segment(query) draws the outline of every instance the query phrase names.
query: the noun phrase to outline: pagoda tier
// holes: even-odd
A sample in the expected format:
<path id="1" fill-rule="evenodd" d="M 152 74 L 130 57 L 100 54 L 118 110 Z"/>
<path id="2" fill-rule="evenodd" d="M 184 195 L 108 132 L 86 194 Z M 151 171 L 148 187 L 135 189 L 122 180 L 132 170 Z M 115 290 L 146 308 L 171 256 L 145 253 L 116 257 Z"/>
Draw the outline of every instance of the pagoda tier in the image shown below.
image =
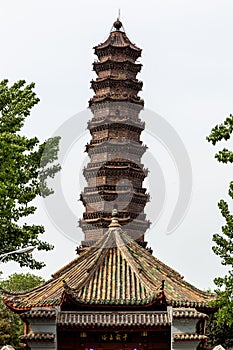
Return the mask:
<path id="1" fill-rule="evenodd" d="M 97 61 L 93 63 L 93 70 L 98 74 L 99 78 L 109 77 L 114 76 L 119 73 L 119 70 L 124 78 L 135 78 L 137 73 L 139 73 L 141 69 L 142 65 L 140 64 L 136 64 L 131 61 L 127 60 L 123 61 L 113 61 L 112 59 L 108 59 L 107 61 L 101 62 Z"/>
<path id="2" fill-rule="evenodd" d="M 88 122 L 88 127 L 92 133 L 96 131 L 101 131 L 108 128 L 109 126 L 108 127 L 109 123 L 111 127 L 116 129 L 121 128 L 123 128 L 123 124 L 124 125 L 124 129 L 137 131 L 141 132 L 140 131 L 144 130 L 145 124 L 139 120 L 132 120 L 130 117 L 126 116 L 119 118 L 121 117 L 115 118 L 117 117 L 107 116 L 95 118 Z"/>
<path id="3" fill-rule="evenodd" d="M 89 204 L 92 206 L 93 203 L 98 203 L 100 199 L 100 196 L 104 201 L 106 207 L 107 202 L 115 200 L 116 196 L 116 186 L 111 186 L 111 190 L 109 189 L 95 190 L 95 192 L 83 193 L 82 192 L 80 200 L 81 199 L 84 205 L 88 205 Z M 124 202 L 124 198 L 126 198 L 126 202 L 130 196 L 131 197 L 132 193 L 132 188 L 129 186 L 118 186 L 117 189 L 117 196 L 121 198 L 121 202 Z M 131 205 L 133 202 L 138 204 L 142 203 L 144 209 L 144 207 L 147 201 L 148 201 L 149 195 L 143 193 L 137 192 L 137 189 L 133 189 L 135 192 L 133 193 L 133 197 L 131 201 Z M 141 208 L 140 207 L 135 209 L 140 211 L 141 213 Z M 105 186 L 100 186 L 103 187 Z"/>
<path id="4" fill-rule="evenodd" d="M 90 143 L 91 145 L 94 144 L 102 142 L 105 140 L 112 139 L 124 138 L 129 140 L 130 141 L 140 142 L 140 134 L 142 130 L 142 126 L 134 126 L 131 124 L 127 124 L 129 123 L 124 124 L 119 122 L 113 123 L 112 122 L 108 123 L 108 125 L 105 121 L 104 124 L 91 128 L 90 132 L 91 130 L 92 139 Z"/>
<path id="5" fill-rule="evenodd" d="M 102 184 L 106 183 L 110 183 L 116 184 L 120 176 L 129 179 L 135 179 L 135 182 L 138 178 L 143 181 L 149 171 L 147 169 L 143 169 L 138 165 L 128 160 L 114 159 L 110 161 L 105 161 L 94 163 L 89 163 L 87 167 L 84 168 L 83 172 L 86 179 L 88 181 L 96 180 L 96 184 L 102 183 Z M 109 177 L 108 179 L 102 178 L 108 175 Z M 117 175 L 117 177 L 114 176 Z"/>
<path id="6" fill-rule="evenodd" d="M 128 92 L 133 96 L 142 89 L 142 83 L 135 79 L 136 80 L 124 78 L 122 77 L 120 82 L 117 77 L 108 77 L 106 78 L 100 78 L 95 81 L 90 82 L 93 90 L 94 90 L 97 95 L 101 95 L 110 92 L 116 93 L 121 89 L 127 89 Z"/>
<path id="7" fill-rule="evenodd" d="M 136 164 L 140 163 L 141 158 L 146 150 L 146 146 L 143 146 L 137 142 L 133 142 L 129 140 L 121 139 L 114 139 L 108 140 L 107 140 L 95 145 L 91 144 L 87 145 L 86 149 L 90 157 L 92 162 L 97 162 L 101 160 L 109 161 L 118 157 L 123 160 L 124 159 L 118 156 L 124 154 L 124 158 L 136 163 Z"/>
<path id="8" fill-rule="evenodd" d="M 115 27 L 113 31 L 110 34 L 107 40 L 103 43 L 94 47 L 94 51 L 98 58 L 100 62 L 103 62 L 112 59 L 115 61 L 123 61 L 128 60 L 134 63 L 141 55 L 141 49 L 131 42 L 125 33 L 126 32 L 119 30 L 123 27 L 117 28 Z"/>
<path id="9" fill-rule="evenodd" d="M 141 64 L 134 62 L 141 56 L 141 50 L 130 41 L 120 26 L 116 25 L 105 42 L 95 47 L 95 53 L 98 57 L 98 61 L 94 62 L 93 67 L 98 77 L 90 83 L 95 94 L 88 104 L 93 114 L 93 118 L 87 123 L 92 139 L 86 146 L 86 150 L 91 160 L 84 169 L 83 173 L 88 185 L 79 197 L 85 206 L 85 213 L 80 221 L 80 225 L 86 238 L 82 243 L 82 247 L 90 246 L 105 234 L 111 218 L 111 212 L 114 206 L 118 207 L 120 224 L 126 228 L 130 236 L 142 245 L 147 245 L 144 241 L 144 235 L 150 224 L 145 218 L 144 208 L 150 197 L 143 186 L 143 182 L 148 172 L 143 166 L 141 159 L 147 147 L 141 143 L 140 137 L 145 125 L 139 118 L 139 114 L 145 102 L 137 95 L 142 88 L 143 83 L 136 78 L 141 69 Z"/>
<path id="10" fill-rule="evenodd" d="M 92 107 L 93 103 L 109 102 L 118 101 L 125 101 L 141 105 L 143 106 L 144 104 L 143 100 L 139 99 L 141 98 L 137 96 L 131 96 L 125 93 L 124 94 L 118 93 L 109 92 L 109 93 L 98 96 L 95 95 L 89 102 L 89 106 Z"/>
<path id="11" fill-rule="evenodd" d="M 118 117 L 118 121 L 121 118 L 127 118 L 131 120 L 131 121 L 135 121 L 140 123 L 144 125 L 138 116 L 143 108 L 144 102 L 139 96 L 134 96 L 134 98 L 128 98 L 127 93 L 123 92 L 124 93 L 119 92 L 118 96 L 114 95 L 110 96 L 110 93 L 102 98 L 97 99 L 96 103 L 91 103 L 95 96 L 89 102 L 90 108 L 94 116 L 89 123 L 96 123 L 102 119 L 109 118 L 115 120 L 116 117 Z"/>

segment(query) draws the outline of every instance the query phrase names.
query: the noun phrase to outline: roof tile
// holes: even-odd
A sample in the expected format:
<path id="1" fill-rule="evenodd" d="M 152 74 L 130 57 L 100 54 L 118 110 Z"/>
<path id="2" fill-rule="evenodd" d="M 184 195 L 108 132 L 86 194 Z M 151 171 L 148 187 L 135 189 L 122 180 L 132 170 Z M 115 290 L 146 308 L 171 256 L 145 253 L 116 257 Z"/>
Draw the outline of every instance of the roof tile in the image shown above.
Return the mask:
<path id="1" fill-rule="evenodd" d="M 146 305 L 150 304 L 157 299 L 161 292 L 162 281 L 165 281 L 163 292 L 169 305 L 176 307 L 190 307 L 207 306 L 209 301 L 213 299 L 214 295 L 200 290 L 188 283 L 184 281 L 181 275 L 154 257 L 118 227 L 111 227 L 104 237 L 92 247 L 89 248 L 78 257 L 54 274 L 52 279 L 45 283 L 25 293 L 11 293 L 3 291 L 3 299 L 6 304 L 13 309 L 20 311 L 29 310 L 34 307 L 44 307 L 48 306 L 52 307 L 61 304 L 65 297 L 72 298 L 76 303 L 83 304 L 108 305 Z"/>
<path id="2" fill-rule="evenodd" d="M 85 327 L 99 326 L 97 327 L 125 327 L 130 326 L 128 327 L 147 326 L 169 326 L 171 323 L 171 315 L 167 312 L 119 312 L 115 313 L 111 312 L 60 312 L 58 315 L 57 325 L 62 326 Z"/>

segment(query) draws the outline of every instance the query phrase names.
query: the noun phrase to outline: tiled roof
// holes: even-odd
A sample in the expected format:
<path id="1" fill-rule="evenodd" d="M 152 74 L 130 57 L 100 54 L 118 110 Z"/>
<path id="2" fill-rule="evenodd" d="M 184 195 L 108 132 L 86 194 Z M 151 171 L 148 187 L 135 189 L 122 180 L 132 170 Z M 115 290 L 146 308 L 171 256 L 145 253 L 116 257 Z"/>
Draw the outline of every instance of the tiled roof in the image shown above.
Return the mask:
<path id="1" fill-rule="evenodd" d="M 4 302 L 11 308 L 20 312 L 28 310 L 34 307 L 52 307 L 60 305 L 66 300 L 70 300 L 76 303 L 84 305 L 106 305 L 126 306 L 128 305 L 137 307 L 142 305 L 147 306 L 151 305 L 161 294 L 161 286 L 164 282 L 163 292 L 169 305 L 187 307 L 207 307 L 209 301 L 213 299 L 213 294 L 201 291 L 190 284 L 184 281 L 181 275 L 151 255 L 147 250 L 140 246 L 119 227 L 111 227 L 102 239 L 93 246 L 87 249 L 78 257 L 54 274 L 51 280 L 25 293 L 11 293 L 4 291 L 2 293 Z"/>
<path id="2" fill-rule="evenodd" d="M 194 308 L 173 308 L 173 318 L 187 318 L 198 319 L 203 318 L 205 319 L 209 317 L 206 314 L 199 312 Z"/>
<path id="3" fill-rule="evenodd" d="M 34 342 L 53 342 L 55 341 L 55 334 L 47 332 L 43 332 L 45 333 L 28 333 L 30 334 L 20 336 L 19 339 L 23 342 L 33 341 Z"/>
<path id="4" fill-rule="evenodd" d="M 200 335 L 195 333 L 173 333 L 173 337 L 174 341 L 195 341 L 206 340 L 207 338 L 208 337 L 204 335 Z"/>
<path id="5" fill-rule="evenodd" d="M 56 317 L 56 311 L 55 309 L 41 308 L 37 308 L 30 311 L 26 312 L 22 315 L 23 318 L 28 319 L 55 319 Z"/>
<path id="6" fill-rule="evenodd" d="M 165 312 L 114 312 L 80 312 L 62 312 L 58 314 L 57 325 L 61 326 L 86 327 L 90 327 L 94 326 L 103 327 L 130 327 L 145 326 L 149 327 L 158 326 L 169 326 L 171 323 L 171 317 L 169 313 Z"/>
<path id="7" fill-rule="evenodd" d="M 105 42 L 94 47 L 95 50 L 103 49 L 109 46 L 120 48 L 130 47 L 132 49 L 139 52 L 143 51 L 130 41 L 125 32 L 121 31 L 112 31 L 109 36 Z"/>

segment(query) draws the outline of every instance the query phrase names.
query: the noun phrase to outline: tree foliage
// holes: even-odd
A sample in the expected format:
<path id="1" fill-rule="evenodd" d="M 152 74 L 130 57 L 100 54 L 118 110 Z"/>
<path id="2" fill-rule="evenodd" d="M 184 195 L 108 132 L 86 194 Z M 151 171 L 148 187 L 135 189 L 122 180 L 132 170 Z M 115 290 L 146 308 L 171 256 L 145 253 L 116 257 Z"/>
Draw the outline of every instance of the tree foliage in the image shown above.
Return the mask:
<path id="1" fill-rule="evenodd" d="M 233 326 L 229 326 L 224 323 L 225 324 L 221 324 L 216 321 L 214 313 L 213 315 L 210 315 L 208 321 L 207 320 L 206 334 L 208 338 L 208 348 L 211 349 L 218 345 L 223 345 L 224 349 L 228 349 L 233 348 Z"/>
<path id="2" fill-rule="evenodd" d="M 57 137 L 50 139 L 43 143 L 40 143 L 37 137 L 29 138 L 22 135 L 22 129 L 26 119 L 30 114 L 32 109 L 39 101 L 39 99 L 34 91 L 34 83 L 26 85 L 25 81 L 21 80 L 9 87 L 7 79 L 0 82 L 0 254 L 16 250 L 29 245 L 37 246 L 38 250 L 51 250 L 53 247 L 47 243 L 40 240 L 38 236 L 44 232 L 43 226 L 39 225 L 29 225 L 22 220 L 34 213 L 36 208 L 31 202 L 39 195 L 46 196 L 52 193 L 52 190 L 48 188 L 46 181 L 48 177 L 54 177 L 60 166 L 54 163 L 57 157 L 59 142 L 59 138 Z M 21 255 L 13 255 L 6 257 L 5 261 L 12 259 L 18 262 L 22 266 L 26 265 L 32 268 L 40 269 L 45 263 L 34 260 L 31 254 L 23 254 Z"/>
<path id="3" fill-rule="evenodd" d="M 227 267 L 228 267 L 228 273 L 223 277 L 217 277 L 214 281 L 217 287 L 216 292 L 217 297 L 214 305 L 217 309 L 214 320 L 210 326 L 212 330 L 210 333 L 210 337 L 213 341 L 217 339 L 221 342 L 221 339 L 225 337 L 225 346 L 233 346 L 233 266 L 233 216 L 230 210 L 229 204 L 225 200 L 221 199 L 218 204 L 222 216 L 225 222 L 224 226 L 222 226 L 222 234 L 217 233 L 213 235 L 213 241 L 215 244 L 212 248 L 215 254 L 221 258 L 221 263 Z M 210 142 L 214 145 L 218 142 L 224 140 L 226 141 L 230 139 L 233 131 L 233 117 L 231 114 L 223 123 L 214 127 L 207 139 Z M 224 148 L 215 155 L 215 158 L 222 163 L 233 163 L 233 151 Z M 230 181 L 228 193 L 230 198 L 230 204 L 233 197 L 233 181 Z M 231 337 L 228 339 L 227 333 Z"/>
<path id="4" fill-rule="evenodd" d="M 19 336 L 23 334 L 23 323 L 21 320 L 19 315 L 13 312 L 4 305 L 0 298 L 0 346 L 8 344 L 16 347 L 23 346 L 18 341 Z M 40 277 L 33 275 L 29 273 L 25 274 L 19 274 L 15 273 L 8 277 L 10 278 L 0 282 L 0 287 L 9 291 L 14 292 L 22 292 L 34 288 L 45 281 Z"/>

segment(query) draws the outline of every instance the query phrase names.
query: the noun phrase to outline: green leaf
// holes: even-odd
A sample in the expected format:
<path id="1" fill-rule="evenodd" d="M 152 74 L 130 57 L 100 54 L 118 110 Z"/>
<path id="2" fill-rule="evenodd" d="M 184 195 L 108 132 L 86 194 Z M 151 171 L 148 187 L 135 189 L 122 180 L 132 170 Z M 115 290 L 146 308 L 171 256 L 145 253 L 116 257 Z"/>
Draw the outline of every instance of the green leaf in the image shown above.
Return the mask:
<path id="1" fill-rule="evenodd" d="M 33 225 L 23 224 L 24 220 L 35 213 L 37 208 L 33 205 L 33 200 L 39 196 L 46 197 L 54 192 L 47 186 L 47 178 L 54 178 L 55 174 L 60 170 L 60 166 L 56 162 L 59 149 L 59 137 L 52 138 L 42 143 L 36 137 L 28 138 L 23 135 L 22 131 L 25 121 L 30 115 L 32 109 L 39 101 L 39 99 L 34 91 L 34 83 L 26 85 L 25 81 L 21 80 L 8 87 L 8 80 L 3 80 L 0 84 L 0 254 L 16 250 L 29 245 L 35 245 L 40 250 L 49 251 L 54 247 L 38 238 L 44 233 L 44 228 L 40 225 Z M 34 260 L 31 254 L 24 254 L 20 255 L 9 255 L 3 261 L 13 260 L 17 261 L 21 266 L 28 266 L 33 269 L 39 269 L 43 267 L 45 263 Z"/>

